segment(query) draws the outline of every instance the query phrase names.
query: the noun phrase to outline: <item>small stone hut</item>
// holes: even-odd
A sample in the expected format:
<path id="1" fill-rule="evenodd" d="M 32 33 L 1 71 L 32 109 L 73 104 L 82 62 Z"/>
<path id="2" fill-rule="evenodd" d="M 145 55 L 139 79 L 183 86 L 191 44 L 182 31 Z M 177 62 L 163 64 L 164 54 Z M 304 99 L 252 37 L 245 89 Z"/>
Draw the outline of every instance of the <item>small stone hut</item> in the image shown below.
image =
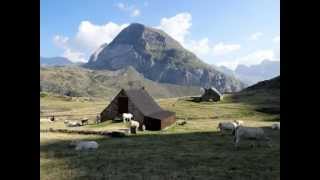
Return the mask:
<path id="1" fill-rule="evenodd" d="M 111 120 L 118 116 L 119 118 L 124 113 L 130 113 L 134 115 L 134 120 L 139 122 L 140 125 L 144 124 L 147 130 L 160 130 L 172 124 L 176 121 L 175 113 L 168 111 L 162 109 L 147 92 L 144 88 L 138 89 L 127 89 L 129 90 L 122 89 L 115 97 L 107 107 L 102 111 L 100 115 L 101 117 L 101 121 Z"/>
<path id="2" fill-rule="evenodd" d="M 216 88 L 212 87 L 210 88 L 206 88 L 204 89 L 205 91 L 203 95 L 201 97 L 201 101 L 219 101 L 223 99 L 223 96 Z"/>

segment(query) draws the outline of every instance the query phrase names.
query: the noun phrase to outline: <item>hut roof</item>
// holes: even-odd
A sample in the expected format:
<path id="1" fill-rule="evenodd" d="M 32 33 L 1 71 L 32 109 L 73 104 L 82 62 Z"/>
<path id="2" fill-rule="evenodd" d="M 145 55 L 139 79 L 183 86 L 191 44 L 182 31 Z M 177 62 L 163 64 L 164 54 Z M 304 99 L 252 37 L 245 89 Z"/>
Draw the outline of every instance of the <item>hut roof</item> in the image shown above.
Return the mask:
<path id="1" fill-rule="evenodd" d="M 212 87 L 211 87 L 207 90 L 211 90 L 218 94 L 219 96 L 223 96 L 222 95 L 216 88 Z"/>
<path id="2" fill-rule="evenodd" d="M 168 111 L 164 110 L 161 110 L 163 111 L 156 112 L 152 114 L 151 114 L 147 116 L 153 118 L 157 119 L 161 119 L 166 118 L 175 114 L 176 113 Z"/>
<path id="3" fill-rule="evenodd" d="M 125 90 L 125 94 L 126 93 L 128 97 L 132 102 L 144 115 L 148 115 L 157 112 L 162 111 L 161 107 L 157 104 L 151 96 L 143 89 L 128 89 L 130 90 Z"/>

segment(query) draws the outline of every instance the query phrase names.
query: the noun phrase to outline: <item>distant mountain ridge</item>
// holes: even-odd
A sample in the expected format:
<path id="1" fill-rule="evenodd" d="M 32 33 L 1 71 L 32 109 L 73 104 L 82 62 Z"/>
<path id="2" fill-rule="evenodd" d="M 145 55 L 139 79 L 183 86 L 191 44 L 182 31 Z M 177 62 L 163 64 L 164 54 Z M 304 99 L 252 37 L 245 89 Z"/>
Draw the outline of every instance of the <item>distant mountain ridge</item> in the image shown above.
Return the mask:
<path id="1" fill-rule="evenodd" d="M 260 81 L 266 80 L 277 76 L 280 75 L 280 62 L 278 61 L 274 61 L 268 60 L 266 59 L 259 64 L 250 66 L 242 65 L 238 65 L 236 69 L 234 71 L 224 66 L 219 66 L 220 70 L 227 74 L 232 75 L 239 79 L 248 85 L 252 85 Z"/>
<path id="2" fill-rule="evenodd" d="M 182 47 L 179 43 L 163 31 L 145 26 L 137 23 L 133 23 L 119 33 L 108 45 L 102 46 L 91 56 L 89 62 L 82 67 L 98 70 L 118 70 L 126 67 L 131 66 L 145 77 L 156 82 L 166 83 L 191 86 L 213 86 L 222 92 L 233 92 L 241 90 L 244 86 L 244 84 L 232 76 L 227 75 L 220 71 L 201 61 L 196 55 Z"/>
<path id="3" fill-rule="evenodd" d="M 64 57 L 41 57 L 40 55 L 40 65 L 45 66 L 61 66 L 70 65 L 74 63 L 68 59 Z"/>

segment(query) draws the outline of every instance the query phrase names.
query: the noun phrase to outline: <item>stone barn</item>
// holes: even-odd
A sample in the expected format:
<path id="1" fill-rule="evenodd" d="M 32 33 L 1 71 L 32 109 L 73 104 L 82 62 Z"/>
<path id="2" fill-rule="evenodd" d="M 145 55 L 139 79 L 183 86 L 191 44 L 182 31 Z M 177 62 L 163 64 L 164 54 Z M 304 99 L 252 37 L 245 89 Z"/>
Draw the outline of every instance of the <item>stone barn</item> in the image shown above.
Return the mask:
<path id="1" fill-rule="evenodd" d="M 209 88 L 208 89 L 206 88 L 204 89 L 205 91 L 203 95 L 201 97 L 201 101 L 219 101 L 223 99 L 223 96 L 216 88 L 213 87 Z"/>
<path id="2" fill-rule="evenodd" d="M 101 117 L 101 121 L 111 120 L 118 116 L 119 118 L 124 113 L 129 113 L 133 114 L 135 120 L 140 122 L 140 125 L 144 124 L 147 130 L 160 130 L 172 124 L 176 121 L 175 113 L 168 111 L 162 109 L 147 92 L 144 88 L 139 89 L 127 89 L 129 90 L 122 89 L 115 97 L 107 107 L 102 111 L 100 115 Z"/>

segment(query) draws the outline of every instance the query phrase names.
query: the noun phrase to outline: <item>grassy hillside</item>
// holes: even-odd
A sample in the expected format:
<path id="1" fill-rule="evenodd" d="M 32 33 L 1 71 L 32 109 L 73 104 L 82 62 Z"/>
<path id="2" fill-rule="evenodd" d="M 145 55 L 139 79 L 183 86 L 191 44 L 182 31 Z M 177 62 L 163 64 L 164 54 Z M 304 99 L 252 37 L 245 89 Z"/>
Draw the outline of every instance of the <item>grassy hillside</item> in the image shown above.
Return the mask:
<path id="1" fill-rule="evenodd" d="M 110 71 L 104 70 L 98 71 L 90 70 L 78 67 L 54 67 L 48 68 L 40 67 L 40 78 L 41 90 L 45 92 L 50 92 L 62 95 L 73 96 L 103 97 L 111 98 L 122 88 L 135 88 L 144 86 L 153 97 L 162 98 L 196 95 L 200 93 L 200 87 L 190 87 L 158 83 L 154 82 L 145 78 L 131 67 L 116 71 Z"/>
<path id="2" fill-rule="evenodd" d="M 279 114 L 280 116 L 280 76 L 268 80 L 262 81 L 249 87 L 248 87 L 240 92 L 233 95 L 232 98 L 233 101 L 247 104 L 252 105 L 254 106 L 256 110 L 267 113 L 275 114 Z"/>
<path id="3" fill-rule="evenodd" d="M 223 101 L 216 103 L 210 102 L 195 103 L 191 98 L 173 98 L 156 100 L 163 108 L 176 112 L 177 119 L 183 119 L 188 118 L 186 125 L 180 126 L 174 125 L 162 131 L 152 131 L 138 132 L 138 134 L 123 138 L 112 138 L 88 135 L 53 133 L 40 133 L 40 177 L 45 180 L 58 179 L 159 179 L 217 179 L 221 180 L 232 179 L 248 179 L 271 180 L 280 179 L 280 132 L 271 130 L 271 124 L 280 120 L 280 114 L 269 113 L 257 111 L 257 108 L 263 106 L 268 107 L 277 106 L 277 94 L 266 94 L 266 96 L 256 96 L 252 91 L 250 95 L 243 94 L 231 95 L 226 95 Z M 46 112 L 58 114 L 72 114 L 73 116 L 59 117 L 55 123 L 40 123 L 40 129 L 57 128 L 64 128 L 63 119 L 75 119 L 100 112 L 109 103 L 103 99 L 98 99 L 94 101 L 75 101 L 60 97 L 47 96 L 41 99 L 41 105 Z M 246 126 L 263 127 L 268 136 L 272 139 L 272 148 L 266 147 L 264 143 L 259 147 L 251 148 L 248 140 L 242 143 L 239 150 L 235 150 L 230 135 L 222 136 L 217 129 L 217 124 L 222 121 L 236 120 L 244 120 Z M 84 152 L 78 152 L 68 147 L 70 140 L 96 140 L 100 145 L 98 151 Z M 122 123 L 104 122 L 100 124 L 93 124 L 93 114 L 89 125 L 72 129 L 101 131 L 106 130 L 116 130 L 124 127 Z"/>

